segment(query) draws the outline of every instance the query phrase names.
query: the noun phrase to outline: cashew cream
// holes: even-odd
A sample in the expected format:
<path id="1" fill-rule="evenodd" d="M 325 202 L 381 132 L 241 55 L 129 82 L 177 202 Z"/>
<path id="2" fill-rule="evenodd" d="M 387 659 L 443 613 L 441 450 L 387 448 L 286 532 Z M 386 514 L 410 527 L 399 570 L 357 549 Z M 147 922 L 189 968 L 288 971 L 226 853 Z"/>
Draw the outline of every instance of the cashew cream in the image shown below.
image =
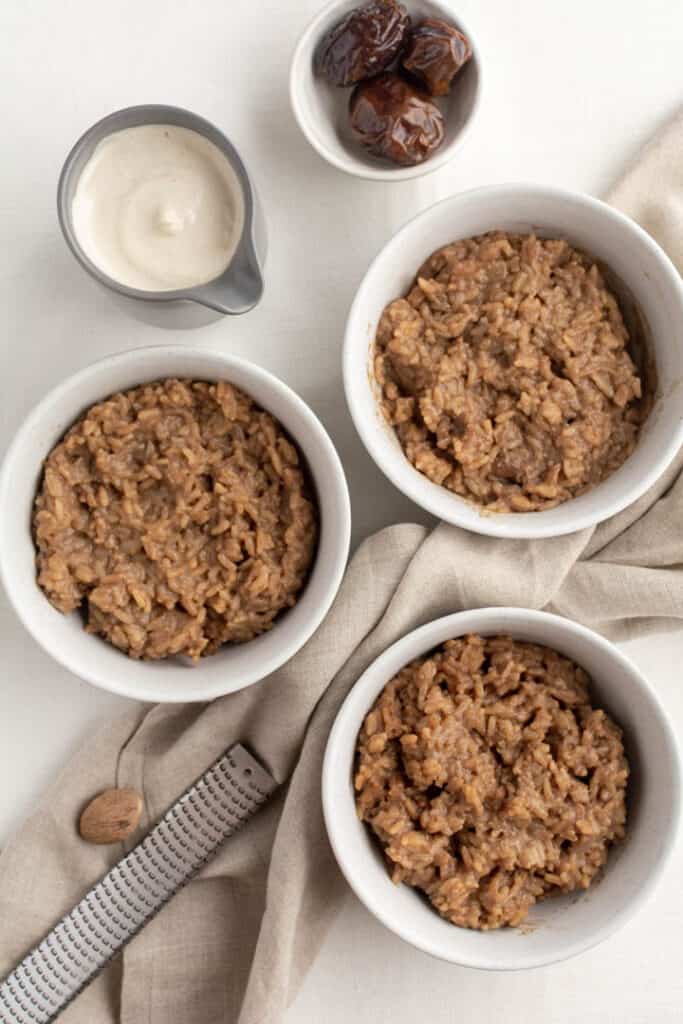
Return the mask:
<path id="1" fill-rule="evenodd" d="M 123 285 L 147 291 L 165 291 L 201 285 L 217 277 L 227 268 L 240 239 L 244 221 L 244 207 L 240 183 L 226 156 L 213 142 L 193 130 L 166 124 L 140 125 L 112 133 L 98 144 L 81 174 L 72 202 L 72 218 L 75 234 L 85 253 L 102 272 Z"/>

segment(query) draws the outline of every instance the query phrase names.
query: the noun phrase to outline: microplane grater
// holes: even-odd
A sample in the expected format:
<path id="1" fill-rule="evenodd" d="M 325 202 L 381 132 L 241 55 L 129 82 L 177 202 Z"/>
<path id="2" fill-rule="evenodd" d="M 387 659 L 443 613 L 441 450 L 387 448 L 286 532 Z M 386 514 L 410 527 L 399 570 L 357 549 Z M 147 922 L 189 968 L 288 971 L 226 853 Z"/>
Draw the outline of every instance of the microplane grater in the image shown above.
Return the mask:
<path id="1" fill-rule="evenodd" d="M 239 743 L 228 750 L 193 786 L 188 789 L 138 845 L 116 864 L 24 959 L 0 985 L 0 1024 L 50 1024 L 110 961 L 214 855 L 225 839 L 243 826 L 278 786 L 266 769 Z"/>

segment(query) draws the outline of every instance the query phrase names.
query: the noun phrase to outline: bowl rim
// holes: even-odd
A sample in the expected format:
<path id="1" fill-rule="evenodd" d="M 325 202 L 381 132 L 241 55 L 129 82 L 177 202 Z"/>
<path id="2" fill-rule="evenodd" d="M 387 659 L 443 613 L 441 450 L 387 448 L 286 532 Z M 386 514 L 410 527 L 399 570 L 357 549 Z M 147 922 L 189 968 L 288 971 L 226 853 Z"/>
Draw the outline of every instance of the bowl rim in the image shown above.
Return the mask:
<path id="1" fill-rule="evenodd" d="M 6 563 L 7 540 L 0 538 L 0 582 L 17 617 L 38 645 L 57 662 L 78 678 L 106 691 L 137 700 L 170 704 L 211 700 L 244 689 L 262 680 L 282 666 L 300 650 L 322 623 L 338 592 L 347 564 L 351 531 L 351 510 L 348 485 L 342 463 L 330 436 L 316 414 L 298 394 L 274 374 L 251 361 L 231 354 L 180 345 L 161 344 L 124 350 L 95 361 L 62 379 L 41 398 L 17 428 L 0 466 L 0 518 L 11 505 L 10 486 L 23 447 L 37 426 L 49 416 L 54 403 L 92 378 L 103 380 L 102 399 L 115 392 L 105 384 L 110 370 L 130 365 L 132 377 L 138 363 L 142 374 L 150 357 L 159 365 L 158 379 L 174 376 L 174 368 L 166 369 L 169 358 L 197 360 L 197 378 L 202 376 L 201 364 L 218 361 L 224 365 L 228 380 L 231 367 L 246 372 L 295 409 L 305 422 L 311 439 L 326 460 L 333 480 L 335 508 L 339 516 L 339 527 L 328 541 L 324 594 L 306 621 L 289 640 L 282 639 L 276 651 L 268 656 L 262 654 L 252 670 L 240 670 L 240 684 L 228 687 L 212 685 L 190 688 L 176 679 L 164 694 L 153 679 L 147 684 L 126 681 L 125 663 L 119 680 L 113 685 L 107 677 L 110 673 L 98 671 L 96 658 L 89 665 L 86 657 L 73 654 L 56 643 L 49 628 L 38 629 L 33 626 L 37 616 L 28 612 L 12 587 L 12 574 Z M 72 422 L 99 399 L 93 400 L 73 411 Z M 36 453 L 36 476 L 48 452 Z M 315 572 L 320 554 L 319 546 L 310 576 Z M 298 447 L 304 447 L 298 437 L 293 437 Z M 277 624 L 265 635 L 271 635 L 277 630 Z M 315 473 L 308 467 L 316 484 Z M 230 675 L 228 668 L 221 678 Z M 267 409 L 268 403 L 258 402 Z"/>
<path id="2" fill-rule="evenodd" d="M 611 218 L 633 234 L 653 255 L 677 292 L 683 314 L 683 281 L 670 258 L 653 238 L 638 224 L 625 214 L 601 200 L 582 192 L 530 182 L 505 182 L 475 188 L 452 194 L 423 209 L 401 226 L 378 251 L 365 272 L 349 309 L 344 332 L 342 360 L 344 389 L 348 408 L 356 430 L 366 450 L 377 466 L 393 485 L 417 505 L 440 519 L 477 534 L 512 539 L 539 539 L 567 535 L 598 524 L 622 511 L 640 498 L 655 483 L 670 464 L 683 443 L 683 415 L 657 460 L 653 460 L 637 484 L 603 505 L 599 512 L 571 512 L 572 498 L 558 507 L 568 513 L 562 522 L 547 522 L 548 511 L 521 513 L 486 513 L 477 506 L 435 484 L 413 467 L 404 455 L 395 465 L 385 460 L 386 442 L 381 414 L 375 400 L 374 407 L 377 417 L 366 417 L 362 409 L 361 392 L 355 373 L 359 346 L 363 346 L 366 367 L 372 346 L 358 329 L 359 310 L 369 283 L 388 254 L 399 249 L 403 240 L 420 222 L 433 219 L 438 211 L 476 200 L 483 202 L 492 197 L 538 197 L 571 204 L 578 204 Z M 480 512 L 470 520 L 462 509 Z"/>
<path id="3" fill-rule="evenodd" d="M 477 38 L 449 0 L 431 0 L 434 6 L 442 8 L 445 16 L 449 14 L 470 43 L 472 51 L 471 60 L 477 67 L 477 82 L 470 113 L 453 140 L 441 147 L 423 163 L 408 167 L 390 166 L 384 167 L 361 163 L 363 155 L 361 150 L 356 165 L 332 151 L 310 127 L 300 99 L 301 83 L 299 69 L 312 38 L 319 33 L 322 25 L 334 10 L 348 0 L 330 0 L 303 29 L 297 41 L 290 61 L 289 82 L 289 93 L 290 105 L 300 129 L 312 148 L 327 162 L 338 169 L 362 180 L 393 182 L 409 180 L 428 175 L 438 170 L 451 160 L 467 139 L 481 109 L 484 80 L 481 52 Z"/>
<path id="4" fill-rule="evenodd" d="M 469 609 L 442 616 L 406 633 L 371 661 L 350 689 L 336 715 L 325 749 L 322 773 L 322 801 L 325 826 L 335 858 L 347 882 L 360 901 L 387 928 L 407 943 L 438 959 L 464 967 L 505 972 L 533 969 L 568 960 L 602 943 L 630 920 L 652 895 L 673 855 L 681 831 L 683 770 L 680 751 L 672 724 L 658 694 L 640 670 L 622 651 L 600 634 L 570 619 L 552 613 L 512 606 Z M 547 626 L 600 648 L 650 703 L 667 741 L 667 753 L 673 769 L 671 804 L 675 811 L 668 820 L 667 841 L 655 866 L 634 896 L 583 938 L 568 942 L 565 949 L 535 958 L 533 962 L 515 964 L 494 955 L 489 956 L 453 954 L 433 942 L 417 940 L 402 920 L 390 919 L 371 885 L 366 885 L 354 870 L 345 852 L 344 839 L 335 821 L 337 764 L 355 741 L 357 733 L 351 726 L 357 716 L 357 705 L 362 702 L 363 708 L 358 725 L 377 695 L 399 668 L 450 638 L 456 638 L 472 631 L 492 635 L 498 632 L 524 633 L 524 622 Z M 501 624 L 507 617 L 518 621 L 518 625 Z M 348 790 L 349 798 L 354 800 L 351 783 Z M 344 737 L 350 731 L 350 741 Z"/>

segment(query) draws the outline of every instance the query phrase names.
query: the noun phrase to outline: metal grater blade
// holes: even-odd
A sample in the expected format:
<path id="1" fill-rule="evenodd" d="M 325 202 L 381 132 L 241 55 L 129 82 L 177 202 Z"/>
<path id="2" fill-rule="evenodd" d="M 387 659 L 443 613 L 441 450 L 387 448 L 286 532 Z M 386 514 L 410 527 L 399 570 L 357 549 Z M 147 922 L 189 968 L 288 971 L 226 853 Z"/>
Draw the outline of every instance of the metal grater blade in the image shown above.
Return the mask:
<path id="1" fill-rule="evenodd" d="M 132 851 L 110 870 L 28 955 L 0 985 L 0 1024 L 49 1024 L 165 904 L 214 855 L 225 839 L 243 826 L 278 786 L 258 761 L 241 745 L 232 746 L 194 785 L 183 794 L 163 818 Z"/>

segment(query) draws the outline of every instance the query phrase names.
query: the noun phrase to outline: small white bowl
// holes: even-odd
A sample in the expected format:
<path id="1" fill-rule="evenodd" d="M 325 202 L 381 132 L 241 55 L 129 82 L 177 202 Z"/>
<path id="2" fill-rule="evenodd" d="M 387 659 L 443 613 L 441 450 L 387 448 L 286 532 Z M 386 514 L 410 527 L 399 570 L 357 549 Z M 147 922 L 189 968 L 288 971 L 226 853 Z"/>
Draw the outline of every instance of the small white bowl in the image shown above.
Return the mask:
<path id="1" fill-rule="evenodd" d="M 326 826 L 337 861 L 355 894 L 386 927 L 424 952 L 458 965 L 489 970 L 514 970 L 538 967 L 572 957 L 598 944 L 623 925 L 650 896 L 675 845 L 681 811 L 681 764 L 672 728 L 655 693 L 634 665 L 609 642 L 586 628 L 555 615 L 516 608 L 488 608 L 449 615 L 419 628 L 393 645 L 362 674 L 339 711 L 328 742 L 323 769 L 323 803 Z M 352 779 L 356 739 L 364 717 L 387 682 L 405 665 L 445 641 L 472 632 L 488 635 L 506 634 L 553 648 L 579 663 L 593 677 L 592 696 L 622 726 L 631 770 L 628 793 L 627 837 L 611 849 L 603 877 L 586 891 L 551 898 L 533 907 L 523 927 L 483 932 L 456 927 L 445 920 L 411 886 L 392 884 L 378 846 L 356 814 Z"/>
<path id="2" fill-rule="evenodd" d="M 352 87 L 335 87 L 314 73 L 313 62 L 315 51 L 326 33 L 352 9 L 361 5 L 365 0 L 332 0 L 309 24 L 298 41 L 291 63 L 289 85 L 291 106 L 299 126 L 313 148 L 326 160 L 339 169 L 360 178 L 385 181 L 397 181 L 415 178 L 435 171 L 450 160 L 463 143 L 479 109 L 482 89 L 482 65 L 477 41 L 450 3 L 437 0 L 402 0 L 414 23 L 426 17 L 437 17 L 449 22 L 466 36 L 472 48 L 472 57 L 454 80 L 450 95 L 435 100 L 444 113 L 445 136 L 440 148 L 422 164 L 408 167 L 393 165 L 364 151 L 350 133 L 348 110 Z"/>
<path id="3" fill-rule="evenodd" d="M 178 346 L 160 346 L 127 351 L 99 361 L 62 382 L 39 403 L 21 427 L 7 453 L 0 474 L 0 577 L 21 621 L 47 652 L 73 673 L 103 689 L 142 701 L 167 702 L 210 700 L 253 684 L 281 666 L 301 648 L 323 620 L 338 590 L 346 564 L 350 534 L 350 504 L 344 472 L 334 446 L 317 417 L 293 391 L 267 371 L 236 357 Z M 99 637 L 86 633 L 78 612 L 65 617 L 52 606 L 36 583 L 35 551 L 31 533 L 32 508 L 44 458 L 82 412 L 92 404 L 120 390 L 167 377 L 230 381 L 244 390 L 281 422 L 305 456 L 318 498 L 321 531 L 315 562 L 309 579 L 296 605 L 285 613 L 268 632 L 242 645 L 224 645 L 216 654 L 191 667 L 180 660 L 138 661 L 130 658 Z"/>
<path id="4" fill-rule="evenodd" d="M 571 533 L 596 524 L 632 504 L 655 482 L 671 461 L 683 442 L 683 284 L 677 270 L 658 244 L 632 220 L 600 200 L 581 194 L 534 184 L 502 184 L 461 193 L 437 203 L 412 219 L 386 244 L 368 269 L 352 305 L 346 325 L 343 356 L 345 392 L 351 415 L 365 447 L 382 472 L 413 502 L 445 521 L 484 535 L 512 538 L 541 538 Z M 564 238 L 610 268 L 638 308 L 647 328 L 658 377 L 654 407 L 644 426 L 635 451 L 615 473 L 593 489 L 550 510 L 527 513 L 488 513 L 433 482 L 414 468 L 403 453 L 395 433 L 380 411 L 372 366 L 372 352 L 378 323 L 385 305 L 408 291 L 421 264 L 433 251 L 450 242 L 496 229 Z"/>

